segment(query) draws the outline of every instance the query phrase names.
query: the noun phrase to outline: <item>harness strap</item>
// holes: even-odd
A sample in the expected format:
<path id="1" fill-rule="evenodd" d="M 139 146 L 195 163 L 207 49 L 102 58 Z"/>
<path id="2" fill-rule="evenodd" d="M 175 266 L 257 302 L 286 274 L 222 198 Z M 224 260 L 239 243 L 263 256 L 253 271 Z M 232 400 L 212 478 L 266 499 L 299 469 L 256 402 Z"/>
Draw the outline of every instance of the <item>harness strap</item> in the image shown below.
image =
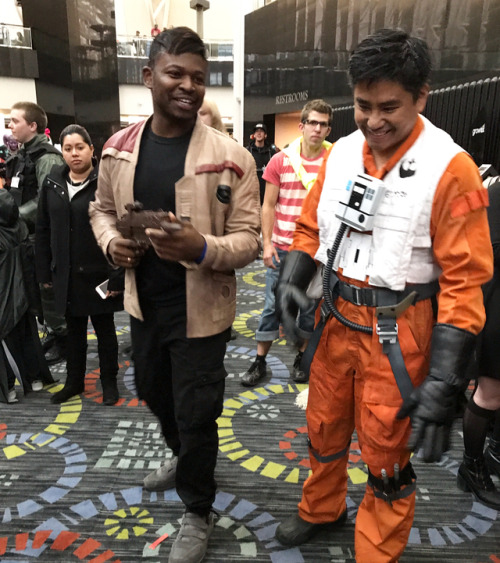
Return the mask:
<path id="1" fill-rule="evenodd" d="M 383 352 L 387 357 L 391 366 L 397 386 L 404 402 L 409 397 L 414 388 L 409 374 L 407 370 L 398 337 L 398 333 L 397 316 L 399 316 L 397 310 L 396 296 L 388 294 L 381 300 L 381 306 L 376 311 L 378 321 L 376 329 Z"/>
<path id="2" fill-rule="evenodd" d="M 314 355 L 318 346 L 323 331 L 327 321 L 331 314 L 328 310 L 325 302 L 323 302 L 320 309 L 321 313 L 320 320 L 316 326 L 308 342 L 306 349 L 303 353 L 299 368 L 309 377 L 310 369 Z M 332 270 L 330 281 L 330 290 L 332 294 L 332 298 L 335 300 L 338 296 L 337 288 L 338 288 L 339 279 Z"/>
<path id="3" fill-rule="evenodd" d="M 310 451 L 316 460 L 320 463 L 329 463 L 336 460 L 343 458 L 348 453 L 349 449 L 349 444 L 342 450 L 333 454 L 326 456 L 321 456 L 317 450 L 313 448 L 310 440 L 308 437 L 308 446 Z"/>
<path id="4" fill-rule="evenodd" d="M 332 270 L 330 280 L 330 289 L 333 301 L 339 296 L 355 305 L 362 306 L 376 307 L 377 323 L 377 333 L 383 349 L 389 360 L 401 396 L 405 401 L 413 390 L 413 385 L 405 364 L 398 337 L 398 331 L 397 318 L 409 307 L 419 301 L 433 298 L 439 290 L 439 284 L 437 280 L 424 284 L 410 284 L 402 291 L 394 291 L 383 288 L 360 288 L 342 281 Z M 321 310 L 321 317 L 309 341 L 301 361 L 301 368 L 304 373 L 309 375 L 311 364 L 325 326 L 330 314 L 323 302 Z"/>
<path id="5" fill-rule="evenodd" d="M 331 286 L 333 284 L 340 297 L 349 302 L 359 306 L 376 307 L 397 304 L 404 300 L 413 293 L 416 293 L 414 303 L 423 300 L 433 297 L 440 289 L 438 280 L 423 284 L 411 284 L 401 291 L 394 291 L 383 288 L 361 288 L 347 283 L 341 280 L 332 271 L 331 280 Z"/>
<path id="6" fill-rule="evenodd" d="M 321 317 L 312 334 L 308 342 L 306 349 L 303 353 L 300 364 L 300 368 L 309 378 L 310 368 L 314 355 L 319 344 L 321 337 L 323 331 L 330 314 L 327 310 L 325 303 L 323 302 L 321 306 Z"/>
<path id="7" fill-rule="evenodd" d="M 440 288 L 437 280 L 424 284 L 410 284 L 402 291 L 394 291 L 386 289 L 359 288 L 342 281 L 332 275 L 337 281 L 333 282 L 336 293 L 346 300 L 356 305 L 376 307 L 377 325 L 376 330 L 384 352 L 387 356 L 403 401 L 407 399 L 414 389 L 410 376 L 406 368 L 398 337 L 398 331 L 397 318 L 409 307 L 420 301 L 434 297 Z"/>

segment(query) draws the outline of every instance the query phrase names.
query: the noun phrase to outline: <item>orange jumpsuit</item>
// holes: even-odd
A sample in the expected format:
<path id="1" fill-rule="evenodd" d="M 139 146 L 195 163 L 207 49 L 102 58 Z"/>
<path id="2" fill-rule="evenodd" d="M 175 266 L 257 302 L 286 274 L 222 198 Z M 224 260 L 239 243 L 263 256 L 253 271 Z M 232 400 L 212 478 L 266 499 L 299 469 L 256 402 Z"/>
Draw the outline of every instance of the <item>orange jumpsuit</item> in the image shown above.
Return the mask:
<path id="1" fill-rule="evenodd" d="M 376 321 L 374 308 L 354 305 L 339 297 L 335 305 L 343 316 L 359 324 L 373 326 L 373 335 L 350 330 L 331 316 L 327 322 L 311 365 L 307 416 L 312 474 L 305 482 L 299 508 L 299 516 L 308 522 L 322 523 L 336 520 L 346 508 L 347 464 L 352 431 L 356 429 L 363 460 L 375 477 L 381 478 L 381 470 L 385 469 L 389 477 L 393 475 L 395 462 L 403 469 L 409 462 L 410 454 L 406 447 L 411 428 L 409 419 L 397 420 L 396 415 L 403 402 L 389 363 L 375 332 Z M 453 158 L 438 184 L 432 206 L 430 227 L 434 256 L 441 269 L 437 322 L 451 324 L 476 334 L 480 332 L 485 320 L 481 287 L 493 275 L 492 254 L 485 205 L 487 201 L 476 166 L 466 153 L 460 153 Z M 367 485 L 364 498 L 357 513 L 355 532 L 356 559 L 358 563 L 377 563 L 397 561 L 406 545 L 414 517 L 415 492 L 390 504 L 374 495 L 374 489 Z M 398 320 L 400 346 L 414 387 L 420 385 L 428 373 L 432 327 L 435 321 L 431 302 L 428 298 L 408 308 Z M 317 210 L 328 164 L 326 157 L 316 183 L 305 200 L 290 250 L 306 251 L 313 259 L 319 246 Z M 382 180 L 415 141 L 423 128 L 422 121 L 418 119 L 413 131 L 383 168 L 377 170 L 366 141 L 363 150 L 365 172 Z M 339 277 L 354 285 L 367 287 L 368 283 L 343 277 L 339 269 Z"/>

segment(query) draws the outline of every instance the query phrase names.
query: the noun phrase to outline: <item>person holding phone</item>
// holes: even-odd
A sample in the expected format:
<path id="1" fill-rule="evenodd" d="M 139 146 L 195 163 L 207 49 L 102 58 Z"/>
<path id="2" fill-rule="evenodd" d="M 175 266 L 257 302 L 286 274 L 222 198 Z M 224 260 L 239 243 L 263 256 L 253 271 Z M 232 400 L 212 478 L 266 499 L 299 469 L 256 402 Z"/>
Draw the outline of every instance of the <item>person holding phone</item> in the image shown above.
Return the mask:
<path id="1" fill-rule="evenodd" d="M 64 387 L 50 398 L 53 403 L 61 403 L 84 391 L 84 381 L 86 369 L 87 334 L 88 317 L 90 317 L 97 336 L 100 373 L 104 405 L 113 405 L 118 401 L 119 395 L 117 384 L 118 362 L 118 345 L 114 321 L 114 312 L 123 309 L 123 269 L 111 267 L 100 250 L 90 227 L 88 211 L 90 201 L 94 200 L 97 185 L 98 167 L 93 156 L 94 150 L 88 131 L 79 125 L 71 124 L 62 131 L 60 141 L 65 164 L 52 170 L 43 183 L 37 216 L 35 258 L 38 281 L 46 287 L 53 286 L 56 311 L 65 315 L 68 328 L 67 353 L 67 377 Z M 95 289 L 109 279 L 103 299 Z"/>

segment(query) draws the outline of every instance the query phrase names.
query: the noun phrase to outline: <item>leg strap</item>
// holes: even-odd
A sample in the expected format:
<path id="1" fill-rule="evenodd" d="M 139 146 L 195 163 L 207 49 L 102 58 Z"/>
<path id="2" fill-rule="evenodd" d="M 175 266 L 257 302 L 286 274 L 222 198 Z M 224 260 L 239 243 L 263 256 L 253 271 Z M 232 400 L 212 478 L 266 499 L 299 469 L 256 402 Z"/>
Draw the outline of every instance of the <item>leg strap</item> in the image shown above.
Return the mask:
<path id="1" fill-rule="evenodd" d="M 342 450 L 333 454 L 326 456 L 321 456 L 317 450 L 312 447 L 311 442 L 309 438 L 307 438 L 308 446 L 311 453 L 316 460 L 320 463 L 329 463 L 336 460 L 344 457 L 348 453 L 350 444 L 349 444 Z"/>
<path id="2" fill-rule="evenodd" d="M 400 472 L 397 463 L 394 467 L 394 476 L 388 477 L 386 471 L 382 468 L 382 478 L 375 477 L 369 470 L 368 485 L 373 488 L 375 497 L 382 499 L 392 505 L 392 502 L 409 496 L 415 492 L 416 488 L 416 476 L 411 464 L 409 462 Z"/>

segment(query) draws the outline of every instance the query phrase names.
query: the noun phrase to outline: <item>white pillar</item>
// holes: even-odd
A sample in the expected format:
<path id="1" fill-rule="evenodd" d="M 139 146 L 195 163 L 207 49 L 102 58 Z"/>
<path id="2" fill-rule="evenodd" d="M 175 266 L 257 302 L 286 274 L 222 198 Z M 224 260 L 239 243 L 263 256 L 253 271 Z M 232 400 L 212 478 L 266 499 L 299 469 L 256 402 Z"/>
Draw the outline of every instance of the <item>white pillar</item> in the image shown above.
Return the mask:
<path id="1" fill-rule="evenodd" d="M 210 4 L 209 0 L 190 0 L 190 8 L 195 9 L 197 13 L 197 32 L 199 36 L 203 39 L 203 11 L 204 11 L 210 8 Z"/>
<path id="2" fill-rule="evenodd" d="M 203 10 L 201 7 L 197 7 L 199 8 L 196 8 L 197 34 L 203 39 L 204 38 L 203 19 Z"/>

